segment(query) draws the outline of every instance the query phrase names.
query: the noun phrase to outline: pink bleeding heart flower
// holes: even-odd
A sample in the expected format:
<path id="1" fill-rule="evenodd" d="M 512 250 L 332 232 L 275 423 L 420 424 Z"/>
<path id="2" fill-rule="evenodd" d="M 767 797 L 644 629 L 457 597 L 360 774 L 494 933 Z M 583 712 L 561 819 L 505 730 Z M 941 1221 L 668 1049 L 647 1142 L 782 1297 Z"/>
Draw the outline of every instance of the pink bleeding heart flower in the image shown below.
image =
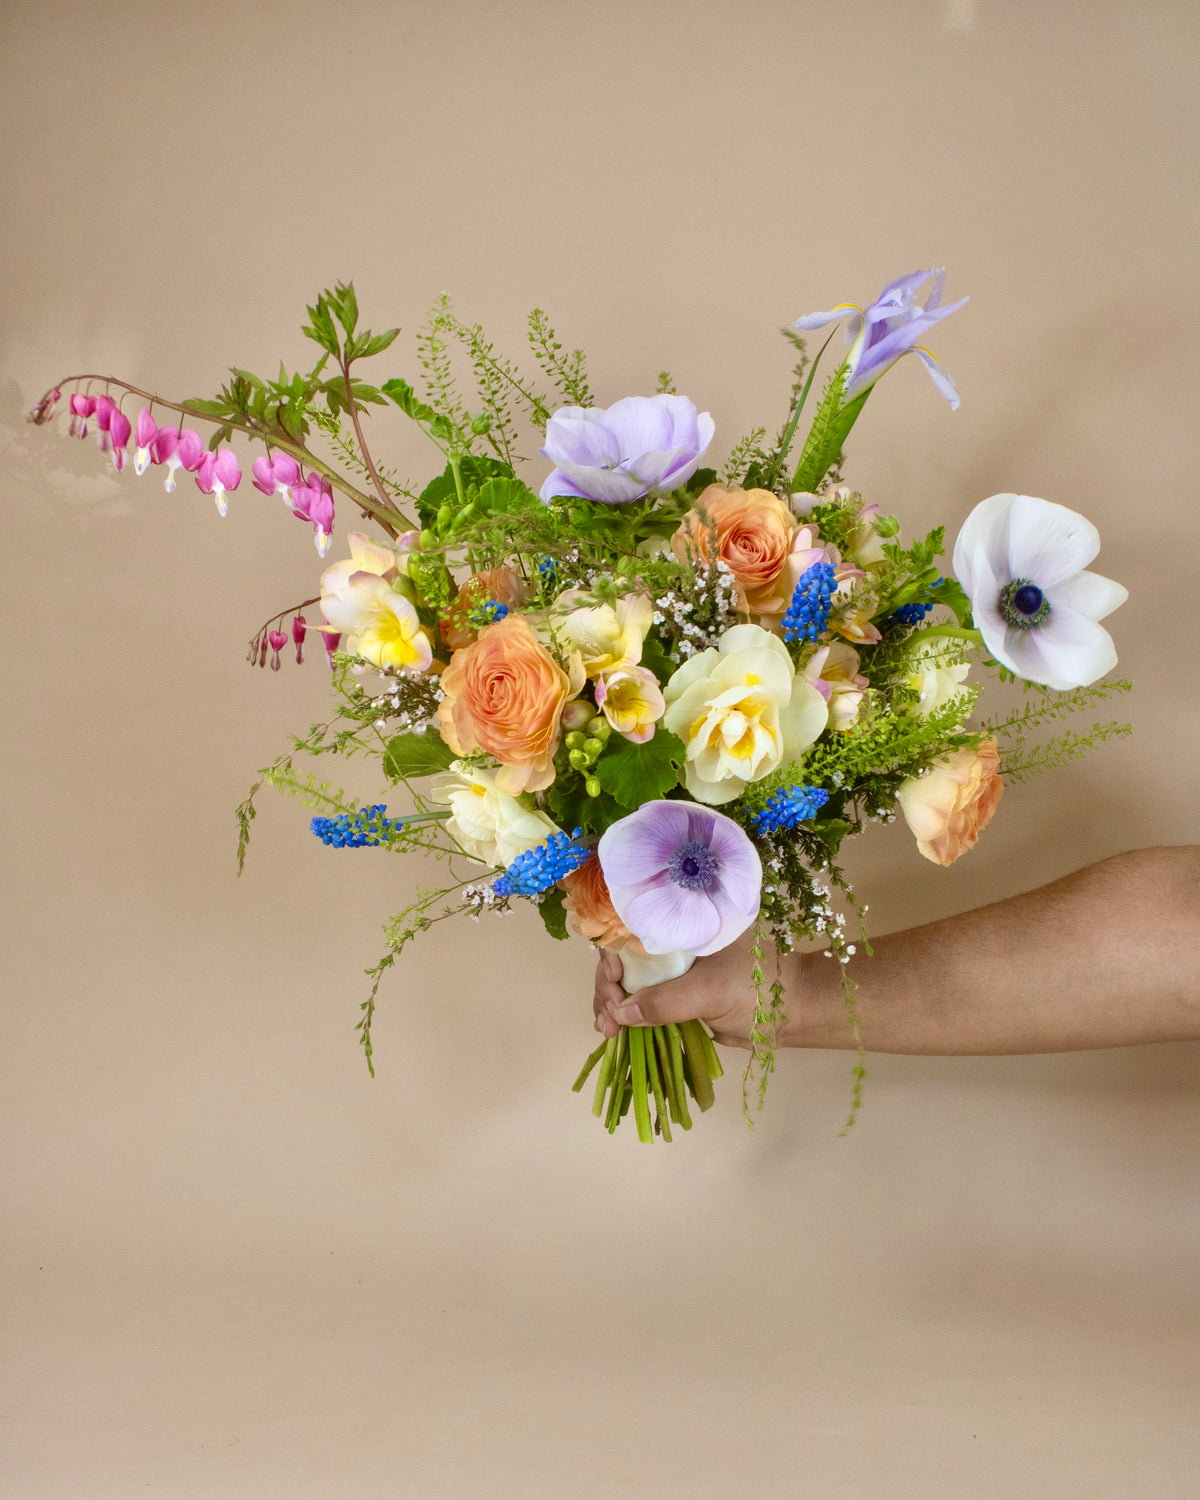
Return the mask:
<path id="1" fill-rule="evenodd" d="M 119 409 L 114 407 L 109 417 L 109 434 L 112 462 L 118 473 L 123 469 L 126 457 L 126 450 L 132 430 L 130 421 Z"/>
<path id="2" fill-rule="evenodd" d="M 153 455 L 152 450 L 158 436 L 158 429 L 148 408 L 143 408 L 138 414 L 135 432 L 135 448 L 134 471 L 136 475 L 141 476 L 152 461 Z"/>
<path id="3" fill-rule="evenodd" d="M 291 635 L 296 648 L 296 664 L 301 664 L 303 660 L 303 644 L 306 636 L 307 624 L 305 617 L 299 614 L 293 618 L 291 626 Z"/>
<path id="4" fill-rule="evenodd" d="M 286 634 L 277 630 L 270 630 L 268 634 L 268 641 L 272 652 L 270 666 L 273 671 L 279 671 L 281 666 L 280 652 L 287 643 L 288 638 Z"/>
<path id="5" fill-rule="evenodd" d="M 182 468 L 189 472 L 196 472 L 203 461 L 206 453 L 200 433 L 192 429 L 183 429 L 178 435 L 171 451 L 164 458 L 168 468 L 168 475 L 164 483 L 164 489 L 168 492 L 173 492 L 176 487 L 175 473 L 177 469 Z"/>
<path id="6" fill-rule="evenodd" d="M 110 429 L 111 417 L 116 408 L 115 404 L 107 393 L 103 393 L 96 398 L 95 411 L 95 418 L 97 430 L 97 439 L 101 452 L 108 452 L 111 446 Z"/>
<path id="7" fill-rule="evenodd" d="M 340 632 L 335 631 L 327 622 L 321 628 L 322 634 L 329 664 L 331 669 L 334 667 L 334 654 L 338 649 L 342 637 Z"/>
<path id="8" fill-rule="evenodd" d="M 75 392 L 70 398 L 69 407 L 70 412 L 69 433 L 72 437 L 85 438 L 87 434 L 87 418 L 93 415 L 96 409 L 96 397 Z"/>
<path id="9" fill-rule="evenodd" d="M 223 517 L 227 514 L 228 508 L 225 493 L 235 491 L 241 481 L 241 472 L 234 451 L 226 447 L 215 453 L 206 452 L 201 459 L 197 469 L 196 482 L 202 493 L 213 495 L 219 514 Z"/>
<path id="10" fill-rule="evenodd" d="M 291 505 L 291 489 L 302 481 L 299 463 L 289 454 L 276 451 L 255 460 L 252 467 L 254 485 L 263 493 L 269 495 L 280 494 L 286 504 Z"/>
<path id="11" fill-rule="evenodd" d="M 332 488 L 328 480 L 323 478 L 320 491 L 309 507 L 309 517 L 314 527 L 315 543 L 319 556 L 324 557 L 328 551 L 331 540 L 335 511 Z"/>

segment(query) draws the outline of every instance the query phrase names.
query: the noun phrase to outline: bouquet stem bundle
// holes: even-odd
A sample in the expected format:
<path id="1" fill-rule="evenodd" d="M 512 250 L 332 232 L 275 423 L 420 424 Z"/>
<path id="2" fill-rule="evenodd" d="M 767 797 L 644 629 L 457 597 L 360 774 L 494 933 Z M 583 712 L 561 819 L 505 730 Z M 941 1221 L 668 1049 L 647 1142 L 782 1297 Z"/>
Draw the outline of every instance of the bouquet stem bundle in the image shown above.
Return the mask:
<path id="1" fill-rule="evenodd" d="M 724 1074 L 710 1035 L 700 1021 L 690 1020 L 682 1023 L 648 1027 L 621 1027 L 617 1036 L 607 1039 L 590 1054 L 572 1088 L 578 1093 L 599 1064 L 593 1096 L 593 1116 L 602 1118 L 611 1134 L 632 1105 L 640 1143 L 652 1143 L 656 1133 L 670 1144 L 672 1123 L 687 1131 L 692 1124 L 688 1101 L 689 1094 L 702 1113 L 714 1104 L 713 1082 Z M 655 1113 L 652 1121 L 650 1109 L 652 1099 Z"/>

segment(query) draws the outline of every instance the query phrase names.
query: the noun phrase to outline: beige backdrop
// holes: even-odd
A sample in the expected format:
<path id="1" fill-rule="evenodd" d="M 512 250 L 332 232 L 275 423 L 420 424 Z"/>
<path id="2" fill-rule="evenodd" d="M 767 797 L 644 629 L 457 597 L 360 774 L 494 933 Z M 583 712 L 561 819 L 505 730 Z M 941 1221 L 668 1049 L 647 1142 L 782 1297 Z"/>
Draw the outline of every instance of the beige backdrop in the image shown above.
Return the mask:
<path id="1" fill-rule="evenodd" d="M 588 949 L 549 947 L 531 913 L 488 928 L 440 928 L 383 987 L 373 1083 L 352 1032 L 382 923 L 414 881 L 399 862 L 317 846 L 297 803 L 264 800 L 246 877 L 233 879 L 234 807 L 254 773 L 326 704 L 324 664 L 252 674 L 241 651 L 261 617 L 311 592 L 318 566 L 307 533 L 245 482 L 223 523 L 188 482 L 173 496 L 19 416 L 50 381 L 75 370 L 109 370 L 170 395 L 209 394 L 231 362 L 262 370 L 307 359 L 302 306 L 325 283 L 354 277 L 369 322 L 406 326 L 390 369 L 416 371 L 411 334 L 440 289 L 519 353 L 525 311 L 538 302 L 591 354 L 599 399 L 648 390 L 664 363 L 730 441 L 783 400 L 788 360 L 776 327 L 919 265 L 948 264 L 947 296 L 973 299 L 935 339 L 964 397 L 952 415 L 914 362 L 888 376 L 852 445 L 850 477 L 916 531 L 1008 488 L 1082 508 L 1102 529 L 1101 568 L 1132 590 L 1114 624 L 1138 734 L 1050 781 L 1012 789 L 979 849 L 950 873 L 922 862 L 903 828 L 873 830 L 853 859 L 879 931 L 967 908 L 1132 846 L 1197 838 L 1195 67 L 1199 13 L 1192 4 L 939 0 L 832 6 L 809 0 L 673 3 L 36 4 L 9 0 L 2 29 L 4 654 L 6 1298 L 1 1494 L 16 1497 L 728 1497 L 1190 1497 L 1197 1493 L 1197 1046 L 1019 1059 L 873 1059 L 860 1127 L 837 1140 L 850 1085 L 847 1055 L 788 1055 L 756 1132 L 742 1125 L 732 1080 L 694 1134 L 668 1150 L 606 1137 L 567 1086 L 592 1041 Z M 434 469 L 396 413 L 371 424 L 382 454 L 416 478 Z M 1014 966 L 1013 986 L 1038 986 L 1034 963 Z"/>

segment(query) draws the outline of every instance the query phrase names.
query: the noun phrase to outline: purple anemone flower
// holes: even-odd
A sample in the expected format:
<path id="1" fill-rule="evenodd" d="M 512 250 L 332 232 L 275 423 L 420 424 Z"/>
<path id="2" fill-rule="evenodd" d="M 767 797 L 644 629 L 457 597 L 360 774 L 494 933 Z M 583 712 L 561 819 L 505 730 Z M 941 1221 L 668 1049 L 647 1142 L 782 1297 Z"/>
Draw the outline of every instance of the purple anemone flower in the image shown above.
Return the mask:
<path id="1" fill-rule="evenodd" d="M 672 490 L 688 481 L 713 438 L 715 424 L 708 413 L 698 414 L 694 405 L 682 396 L 660 394 L 652 397 L 626 397 L 609 408 L 562 407 L 550 417 L 541 454 L 556 465 L 540 491 L 543 501 L 565 495 L 616 505 L 639 499 L 655 489 Z"/>
<path id="2" fill-rule="evenodd" d="M 598 856 L 615 911 L 651 954 L 684 950 L 705 956 L 724 948 L 749 927 L 759 911 L 762 873 L 759 855 L 744 830 L 730 818 L 693 802 L 665 800 L 649 802 L 608 828 L 599 841 Z"/>
<path id="3" fill-rule="evenodd" d="M 887 285 L 873 304 L 863 308 L 855 304 L 842 304 L 830 310 L 806 315 L 795 322 L 797 328 L 810 331 L 849 315 L 845 336 L 852 347 L 846 359 L 850 368 L 843 398 L 848 402 L 868 389 L 903 354 L 915 352 L 927 368 L 935 385 L 954 410 L 960 402 L 952 380 L 921 342 L 932 326 L 963 306 L 967 298 L 943 307 L 940 302 L 945 270 L 916 270 Z M 916 301 L 916 293 L 931 276 L 934 283 L 923 306 Z"/>

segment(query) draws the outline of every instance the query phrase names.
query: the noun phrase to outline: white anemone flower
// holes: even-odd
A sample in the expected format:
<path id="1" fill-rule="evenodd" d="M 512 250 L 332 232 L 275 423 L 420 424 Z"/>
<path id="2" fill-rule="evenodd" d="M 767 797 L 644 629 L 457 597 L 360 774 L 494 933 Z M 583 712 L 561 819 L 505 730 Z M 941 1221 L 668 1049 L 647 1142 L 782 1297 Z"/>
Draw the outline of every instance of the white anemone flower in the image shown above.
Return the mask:
<path id="1" fill-rule="evenodd" d="M 979 503 L 967 518 L 955 543 L 953 570 L 971 601 L 975 623 L 994 658 L 1021 678 L 1060 690 L 1091 684 L 1114 666 L 1118 658 L 1110 634 L 1097 623 L 1128 598 L 1128 591 L 1118 583 L 1084 569 L 1100 550 L 1099 532 L 1087 519 L 1063 506 L 1032 496 L 999 493 Z"/>

